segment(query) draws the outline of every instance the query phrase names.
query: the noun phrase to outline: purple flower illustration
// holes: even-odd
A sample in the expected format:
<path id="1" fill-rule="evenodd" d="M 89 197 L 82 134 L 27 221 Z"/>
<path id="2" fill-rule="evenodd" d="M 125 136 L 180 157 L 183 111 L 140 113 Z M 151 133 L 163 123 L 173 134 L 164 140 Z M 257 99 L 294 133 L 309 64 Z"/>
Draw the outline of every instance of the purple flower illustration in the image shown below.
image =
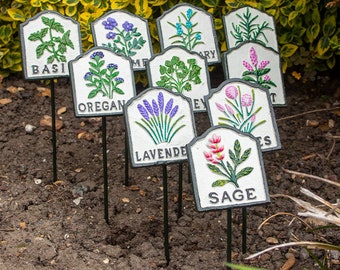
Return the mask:
<path id="1" fill-rule="evenodd" d="M 120 27 L 117 21 L 113 17 L 108 17 L 102 24 L 105 30 L 110 30 L 106 34 L 106 38 L 108 42 L 102 45 L 111 49 L 115 52 L 127 56 L 132 56 L 136 55 L 136 51 L 141 49 L 147 41 L 141 36 L 141 33 L 137 31 L 137 27 L 134 27 L 134 24 L 126 21 Z"/>
<path id="2" fill-rule="evenodd" d="M 144 99 L 142 104 L 138 104 L 137 108 L 142 117 L 140 121 L 136 121 L 135 123 L 145 130 L 155 144 L 158 144 L 166 142 L 171 142 L 172 138 L 186 125 L 184 124 L 180 125 L 180 121 L 186 116 L 184 115 L 180 116 L 175 119 L 179 109 L 178 105 L 173 106 L 175 101 L 171 97 L 167 102 L 164 110 L 164 96 L 162 92 L 159 92 L 157 99 L 152 99 L 151 104 L 148 100 Z"/>
<path id="3" fill-rule="evenodd" d="M 244 59 L 242 63 L 246 69 L 242 74 L 242 78 L 243 80 L 253 82 L 258 84 L 268 89 L 269 89 L 273 86 L 276 87 L 276 85 L 270 78 L 268 74 L 271 70 L 268 66 L 271 62 L 268 60 L 263 60 L 259 62 L 257 53 L 253 46 L 250 49 L 250 63 Z"/>

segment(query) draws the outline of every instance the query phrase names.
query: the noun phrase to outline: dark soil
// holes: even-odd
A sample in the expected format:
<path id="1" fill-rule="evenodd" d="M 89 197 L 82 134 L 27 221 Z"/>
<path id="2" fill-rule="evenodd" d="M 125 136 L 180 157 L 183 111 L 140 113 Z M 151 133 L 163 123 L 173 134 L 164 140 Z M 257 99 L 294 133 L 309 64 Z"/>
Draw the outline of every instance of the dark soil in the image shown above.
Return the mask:
<path id="1" fill-rule="evenodd" d="M 178 219 L 178 164 L 167 165 L 168 175 L 170 262 L 167 267 L 164 254 L 163 219 L 162 167 L 129 168 L 129 186 L 125 186 L 125 126 L 123 116 L 107 117 L 107 143 L 109 190 L 109 225 L 105 223 L 102 153 L 101 118 L 74 118 L 70 83 L 68 79 L 59 79 L 55 85 L 57 109 L 66 106 L 66 112 L 56 116 L 63 121 L 63 126 L 57 133 L 57 155 L 58 181 L 53 181 L 51 130 L 40 125 L 40 120 L 51 113 L 51 100 L 36 88 L 44 85 L 38 81 L 31 82 L 13 76 L 3 80 L 0 90 L 0 100 L 8 98 L 13 101 L 0 107 L 0 269 L 125 269 L 225 269 L 227 249 L 227 211 L 198 212 L 195 207 L 192 186 L 188 181 L 187 162 L 183 166 L 183 215 Z M 339 114 L 339 79 L 335 77 L 327 80 L 323 77 L 311 82 L 289 82 L 286 75 L 287 107 L 274 108 L 283 149 L 263 154 L 270 195 L 286 194 L 319 204 L 299 192 L 302 186 L 334 204 L 340 197 L 340 190 L 321 181 L 284 172 L 283 168 L 338 181 L 340 176 L 339 141 L 340 131 Z M 294 254 L 295 262 L 292 269 L 320 269 L 305 249 L 299 246 L 274 250 L 252 260 L 245 260 L 246 257 L 273 245 L 276 241 L 280 244 L 292 241 L 326 241 L 340 246 L 340 228 L 335 226 L 321 228 L 316 221 L 294 217 L 299 211 L 294 202 L 284 197 L 272 197 L 270 204 L 248 208 L 247 252 L 243 255 L 241 247 L 242 216 L 240 209 L 233 209 L 232 262 L 270 269 L 280 269 L 287 260 L 287 252 Z M 338 253 L 317 249 L 311 251 L 330 269 L 340 269 Z M 206 113 L 195 114 L 198 135 L 202 134 L 210 125 Z M 217 71 L 211 74 L 211 85 L 216 88 L 221 82 L 221 72 Z M 282 213 L 271 219 L 258 230 L 263 220 L 277 213 Z M 14 94 L 7 90 L 9 86 L 23 87 Z M 31 133 L 24 131 L 27 124 L 37 127 Z"/>

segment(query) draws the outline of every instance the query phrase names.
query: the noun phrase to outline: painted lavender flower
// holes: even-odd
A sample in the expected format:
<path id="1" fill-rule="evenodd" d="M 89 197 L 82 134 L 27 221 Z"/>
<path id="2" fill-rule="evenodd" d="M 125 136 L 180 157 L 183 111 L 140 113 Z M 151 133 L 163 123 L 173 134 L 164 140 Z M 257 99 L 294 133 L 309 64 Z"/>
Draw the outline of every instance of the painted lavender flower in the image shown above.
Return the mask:
<path id="1" fill-rule="evenodd" d="M 193 11 L 190 7 L 185 14 L 182 11 L 181 14 L 182 18 L 178 15 L 178 22 L 174 23 L 168 21 L 168 24 L 175 28 L 176 32 L 176 34 L 168 38 L 171 39 L 176 39 L 171 43 L 177 45 L 181 45 L 187 49 L 190 50 L 194 49 L 197 45 L 205 43 L 200 40 L 202 39 L 201 32 L 199 31 L 195 31 L 194 29 L 198 24 L 199 23 L 194 23 L 193 24 L 192 19 L 196 14 L 198 12 L 193 12 Z M 182 19 L 183 17 L 184 22 L 182 22 Z"/>
<path id="2" fill-rule="evenodd" d="M 226 103 L 222 104 L 217 102 L 215 104 L 218 110 L 223 113 L 223 116 L 218 117 L 219 120 L 218 125 L 229 125 L 234 127 L 241 131 L 250 133 L 257 127 L 262 124 L 266 122 L 266 119 L 258 122 L 256 120 L 256 114 L 263 108 L 261 107 L 255 108 L 255 100 L 254 89 L 252 89 L 251 95 L 247 93 L 242 94 L 239 86 L 228 85 L 225 90 L 225 99 Z"/>
<path id="3" fill-rule="evenodd" d="M 271 70 L 268 66 L 270 62 L 269 60 L 264 60 L 260 62 L 258 61 L 258 57 L 256 52 L 254 48 L 252 46 L 250 49 L 250 64 L 247 60 L 243 60 L 243 65 L 246 69 L 242 74 L 242 78 L 243 80 L 253 82 L 258 84 L 265 88 L 269 89 L 273 86 L 276 87 L 276 84 L 273 82 L 268 74 Z"/>
<path id="4" fill-rule="evenodd" d="M 158 100 L 152 99 L 151 104 L 148 100 L 144 99 L 142 104 L 138 104 L 137 108 L 142 117 L 140 121 L 135 122 L 146 131 L 152 139 L 155 144 L 159 144 L 165 142 L 171 142 L 176 133 L 186 125 L 183 124 L 179 126 L 179 122 L 186 116 L 183 115 L 175 119 L 179 108 L 177 104 L 174 107 L 174 102 L 173 98 L 169 99 L 165 105 L 164 96 L 162 92 L 159 92 L 157 99 Z"/>
<path id="5" fill-rule="evenodd" d="M 90 67 L 83 77 L 86 82 L 87 80 L 86 86 L 94 88 L 91 91 L 88 96 L 89 99 L 93 98 L 100 93 L 104 96 L 112 99 L 114 93 L 123 94 L 125 93 L 117 86 L 124 82 L 123 78 L 119 77 L 118 65 L 114 63 L 110 63 L 105 66 L 104 53 L 101 51 L 95 51 L 90 57 L 91 61 L 89 63 Z"/>
<path id="6" fill-rule="evenodd" d="M 221 136 L 216 136 L 218 135 L 214 134 L 209 140 L 207 147 L 209 148 L 209 151 L 204 151 L 204 155 L 206 159 L 209 163 L 207 163 L 208 168 L 214 173 L 222 176 L 227 179 L 218 179 L 212 183 L 212 187 L 220 187 L 225 185 L 229 183 L 233 184 L 237 188 L 239 188 L 238 180 L 242 177 L 248 175 L 253 171 L 253 167 L 246 167 L 237 172 L 238 166 L 245 161 L 246 161 L 251 153 L 251 148 L 244 151 L 241 156 L 241 146 L 239 141 L 235 139 L 233 152 L 230 148 L 229 151 L 229 160 L 232 162 L 224 161 L 225 157 L 224 150 L 224 145 L 221 144 Z"/>
<path id="7" fill-rule="evenodd" d="M 137 27 L 134 27 L 133 23 L 126 21 L 122 24 L 122 28 L 118 28 L 118 22 L 114 18 L 108 17 L 107 20 L 103 21 L 102 24 L 107 31 L 106 37 L 109 43 L 102 45 L 111 49 L 115 52 L 127 56 L 132 56 L 136 55 L 136 51 L 142 48 L 146 42 L 142 36 L 140 32 L 137 31 Z"/>

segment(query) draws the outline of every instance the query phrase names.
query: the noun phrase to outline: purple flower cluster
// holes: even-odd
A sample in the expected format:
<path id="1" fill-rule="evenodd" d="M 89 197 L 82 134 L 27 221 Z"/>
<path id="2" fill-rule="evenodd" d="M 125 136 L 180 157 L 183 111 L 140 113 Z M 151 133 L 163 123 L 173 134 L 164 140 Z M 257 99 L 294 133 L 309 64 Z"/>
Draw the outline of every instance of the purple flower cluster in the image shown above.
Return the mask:
<path id="1" fill-rule="evenodd" d="M 97 51 L 93 53 L 90 57 L 91 59 L 95 59 L 96 57 L 103 58 L 104 57 L 104 53 L 101 51 Z"/>
<path id="2" fill-rule="evenodd" d="M 84 79 L 87 80 L 93 75 L 92 72 L 86 72 L 85 76 L 84 74 Z"/>
<path id="3" fill-rule="evenodd" d="M 107 65 L 107 68 L 110 69 L 118 69 L 118 65 L 113 63 L 111 63 Z"/>
<path id="4" fill-rule="evenodd" d="M 128 22 L 129 21 L 125 21 L 122 25 L 124 30 L 128 32 L 133 30 L 133 26 L 135 26 L 133 24 Z"/>
<path id="5" fill-rule="evenodd" d="M 105 29 L 109 30 L 113 30 L 118 24 L 116 20 L 113 18 L 109 17 L 108 19 L 107 17 L 107 20 L 102 22 L 103 26 L 104 24 Z"/>

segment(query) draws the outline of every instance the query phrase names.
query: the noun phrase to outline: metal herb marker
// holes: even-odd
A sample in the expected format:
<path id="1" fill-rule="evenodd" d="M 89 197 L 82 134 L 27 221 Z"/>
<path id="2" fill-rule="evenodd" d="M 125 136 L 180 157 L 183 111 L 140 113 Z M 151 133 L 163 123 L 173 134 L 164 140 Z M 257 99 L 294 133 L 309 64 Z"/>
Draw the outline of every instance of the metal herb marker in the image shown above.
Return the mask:
<path id="1" fill-rule="evenodd" d="M 74 105 L 74 109 L 76 117 L 102 117 L 102 135 L 104 194 L 104 217 L 107 223 L 109 223 L 108 206 L 108 178 L 107 171 L 106 116 L 123 115 L 123 106 L 136 94 L 131 60 L 125 56 L 119 55 L 107 48 L 103 47 L 94 47 L 84 54 L 80 55 L 75 59 L 71 61 L 69 65 L 72 76 L 72 90 Z"/>
<path id="2" fill-rule="evenodd" d="M 206 59 L 195 52 L 191 52 L 184 48 L 176 46 L 171 46 L 163 51 L 162 53 L 155 55 L 147 62 L 148 80 L 151 86 L 165 88 L 182 95 L 191 99 L 194 112 L 202 112 L 206 111 L 204 100 L 204 96 L 208 94 L 210 90 L 210 80 L 207 61 Z"/>
<path id="3" fill-rule="evenodd" d="M 191 52 L 195 52 L 206 58 L 209 65 L 221 62 L 220 57 L 219 48 L 216 36 L 213 19 L 210 13 L 202 9 L 187 3 L 181 3 L 174 6 L 157 18 L 157 25 L 161 48 L 163 50 L 171 46 L 179 46 L 184 48 Z"/>
<path id="4" fill-rule="evenodd" d="M 163 165 L 163 180 L 164 240 L 165 256 L 168 264 L 170 259 L 169 250 L 168 227 L 168 205 L 167 182 L 167 176 L 166 165 L 172 163 L 178 163 L 187 160 L 187 156 L 186 145 L 196 136 L 195 123 L 191 104 L 190 100 L 177 93 L 171 91 L 167 89 L 158 87 L 153 87 L 145 90 L 135 97 L 128 101 L 124 108 L 124 112 L 126 127 L 126 133 L 129 134 L 129 150 L 131 163 L 133 167 L 140 167 L 156 165 Z M 179 185 L 179 191 L 181 194 L 181 182 Z M 182 207 L 180 202 L 178 207 Z M 182 175 L 179 180 L 182 181 Z M 179 213 L 182 213 L 180 208 Z"/>
<path id="5" fill-rule="evenodd" d="M 22 62 L 24 75 L 26 79 L 50 79 L 51 95 L 52 146 L 53 150 L 53 181 L 57 181 L 57 152 L 55 114 L 55 86 L 54 79 L 61 77 L 69 77 L 68 62 L 80 54 L 82 49 L 81 42 L 80 27 L 78 23 L 72 19 L 64 16 L 57 12 L 45 10 L 32 17 L 20 25 L 20 35 L 22 50 Z"/>
<path id="6" fill-rule="evenodd" d="M 231 216 L 232 208 L 239 207 L 243 207 L 242 251 L 244 252 L 246 248 L 246 214 L 245 207 L 248 206 L 266 203 L 270 201 L 263 163 L 261 149 L 258 140 L 250 134 L 242 132 L 230 126 L 215 126 L 210 128 L 202 135 L 192 140 L 187 146 L 189 163 L 191 171 L 196 207 L 198 211 L 209 211 L 221 209 L 227 209 L 227 262 L 231 262 L 231 239 L 232 235 Z"/>

